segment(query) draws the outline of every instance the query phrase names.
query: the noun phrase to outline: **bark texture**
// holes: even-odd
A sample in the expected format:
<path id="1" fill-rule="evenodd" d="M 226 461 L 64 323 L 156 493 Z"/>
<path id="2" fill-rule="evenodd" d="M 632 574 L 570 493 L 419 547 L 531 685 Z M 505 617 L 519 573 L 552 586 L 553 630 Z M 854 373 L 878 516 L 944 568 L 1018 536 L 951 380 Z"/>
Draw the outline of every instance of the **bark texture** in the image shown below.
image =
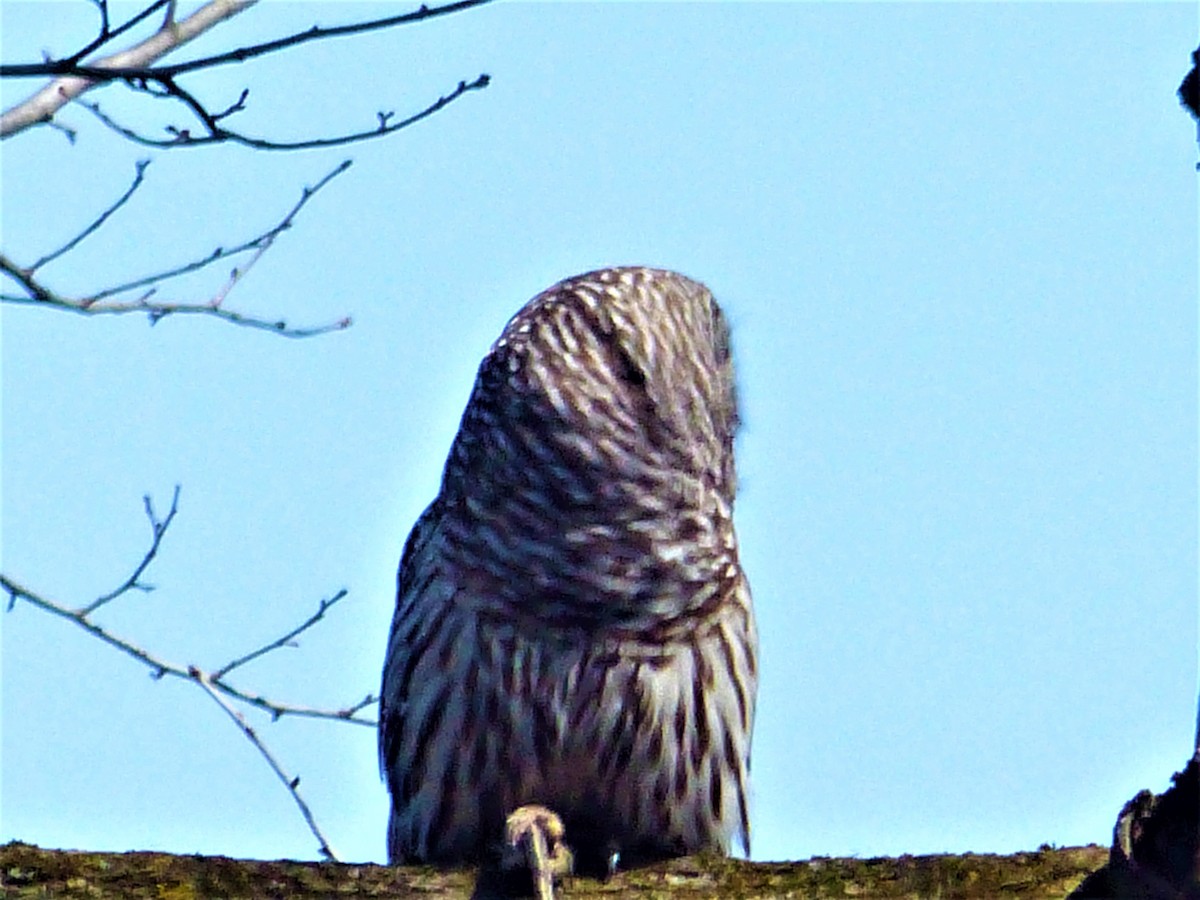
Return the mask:
<path id="1" fill-rule="evenodd" d="M 568 877 L 556 895 L 567 900 L 590 898 L 759 898 L 789 896 L 812 898 L 855 897 L 888 898 L 1019 898 L 1023 900 L 1062 899 L 1107 860 L 1107 849 L 1095 846 L 1051 848 L 1005 856 L 978 854 L 914 856 L 867 859 L 818 858 L 791 863 L 754 863 L 706 855 L 685 858 L 619 874 L 607 882 Z M 496 886 L 470 868 L 445 871 L 423 866 L 398 867 L 287 861 L 255 861 L 146 852 L 124 854 L 51 850 L 17 842 L 0 847 L 0 892 L 6 898 L 82 897 L 169 900 L 278 897 L 300 898 L 357 897 L 486 898 L 504 896 Z"/>

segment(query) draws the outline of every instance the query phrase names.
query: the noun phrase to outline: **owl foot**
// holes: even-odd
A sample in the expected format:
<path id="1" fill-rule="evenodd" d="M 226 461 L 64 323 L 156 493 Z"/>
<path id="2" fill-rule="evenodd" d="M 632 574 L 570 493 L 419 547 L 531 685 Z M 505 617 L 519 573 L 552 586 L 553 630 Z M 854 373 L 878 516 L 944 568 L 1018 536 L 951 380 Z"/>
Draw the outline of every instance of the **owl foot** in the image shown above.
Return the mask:
<path id="1" fill-rule="evenodd" d="M 553 887 L 555 879 L 571 872 L 573 859 L 571 851 L 563 841 L 565 828 L 560 817 L 551 810 L 543 806 L 533 804 L 520 807 L 506 817 L 504 844 L 500 868 L 508 871 L 527 867 L 533 883 L 534 895 L 538 900 L 553 900 Z"/>

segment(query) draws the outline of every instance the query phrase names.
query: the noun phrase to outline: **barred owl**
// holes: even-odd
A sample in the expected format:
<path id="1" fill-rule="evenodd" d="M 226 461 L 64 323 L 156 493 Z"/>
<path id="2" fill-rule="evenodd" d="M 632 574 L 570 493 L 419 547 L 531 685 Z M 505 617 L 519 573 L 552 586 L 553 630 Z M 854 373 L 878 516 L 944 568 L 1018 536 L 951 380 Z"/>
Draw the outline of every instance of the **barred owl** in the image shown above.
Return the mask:
<path id="1" fill-rule="evenodd" d="M 531 300 L 509 323 L 484 359 L 446 464 L 439 494 L 417 521 L 404 547 L 381 691 L 380 757 L 392 801 L 387 843 L 391 862 L 457 863 L 482 859 L 499 838 L 508 812 L 527 803 L 543 804 L 561 815 L 578 863 L 590 870 L 618 853 L 623 865 L 710 849 L 727 854 L 735 837 L 749 851 L 748 774 L 757 678 L 757 642 L 749 588 L 739 560 L 732 516 L 735 492 L 734 439 L 738 418 L 729 330 L 718 304 L 703 285 L 670 271 L 613 267 L 565 280 Z"/>

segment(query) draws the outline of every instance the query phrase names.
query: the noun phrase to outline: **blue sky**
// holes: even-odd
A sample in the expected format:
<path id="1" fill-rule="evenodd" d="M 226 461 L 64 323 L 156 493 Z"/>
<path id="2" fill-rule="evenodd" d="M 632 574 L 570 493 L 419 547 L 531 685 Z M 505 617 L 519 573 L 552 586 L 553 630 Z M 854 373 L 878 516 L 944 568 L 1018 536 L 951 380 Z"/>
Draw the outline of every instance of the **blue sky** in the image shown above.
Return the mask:
<path id="1" fill-rule="evenodd" d="M 496 4 L 428 24 L 309 46 L 185 82 L 217 108 L 251 88 L 243 131 L 298 139 L 370 127 L 377 109 L 412 111 L 484 71 L 494 83 L 407 132 L 354 147 L 280 155 L 227 147 L 155 153 L 118 140 L 76 107 L 62 117 L 80 130 L 75 146 L 45 127 L 3 143 L 2 248 L 24 264 L 66 241 L 128 185 L 137 159 L 152 156 L 145 186 L 105 229 L 42 274 L 61 291 L 82 293 L 261 233 L 344 157 L 355 165 L 316 197 L 226 302 L 245 311 L 311 325 L 353 315 L 349 331 L 297 342 L 204 319 L 89 318 L 7 305 L 3 309 L 3 572 L 46 595 L 79 606 L 119 584 L 147 548 L 143 493 L 164 509 L 181 483 L 180 512 L 148 577 L 158 590 L 124 597 L 97 616 L 108 627 L 173 661 L 212 669 L 290 629 L 341 586 L 350 596 L 296 647 L 254 663 L 236 681 L 278 700 L 334 707 L 377 689 L 402 540 L 433 493 L 480 357 L 519 305 L 557 279 L 609 263 L 672 267 L 708 283 L 732 319 L 744 410 L 738 526 L 761 628 L 762 678 L 754 753 L 754 856 L 765 858 L 1025 849 L 1108 840 L 1118 808 L 1141 788 L 1162 789 L 1191 752 L 1197 692 L 1197 188 L 1195 131 L 1173 97 L 1199 30 L 1195 4 Z M 54 846 L 313 858 L 317 847 L 283 789 L 223 713 L 190 684 L 162 680 L 65 622 L 22 604 L 1 618 L 0 837 Z M 344 860 L 383 860 L 386 798 L 368 728 L 253 716 Z M 4 2 L 0 55 L 9 62 L 71 52 L 95 33 L 92 4 Z M 213 32 L 178 58 L 395 11 L 395 5 L 264 3 Z M 172 114 L 167 104 L 131 100 L 112 87 L 93 97 L 149 128 Z M 182 300 L 211 297 L 225 270 L 182 280 L 163 292 Z M 35 84 L 3 84 L 6 108 Z"/>

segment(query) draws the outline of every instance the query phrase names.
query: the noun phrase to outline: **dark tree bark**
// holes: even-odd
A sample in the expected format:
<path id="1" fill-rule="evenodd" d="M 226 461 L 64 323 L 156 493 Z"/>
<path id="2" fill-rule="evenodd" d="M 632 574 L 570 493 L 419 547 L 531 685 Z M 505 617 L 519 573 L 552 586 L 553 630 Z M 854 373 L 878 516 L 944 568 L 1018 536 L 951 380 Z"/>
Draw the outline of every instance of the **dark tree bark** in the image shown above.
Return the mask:
<path id="1" fill-rule="evenodd" d="M 1071 896 L 1069 900 L 1098 900 L 1102 898 L 1128 898 L 1132 900 L 1200 900 L 1200 754 L 1196 754 L 1183 770 L 1172 777 L 1172 786 L 1159 796 L 1145 789 L 1124 805 L 1117 819 L 1108 864 L 1088 878 Z"/>

